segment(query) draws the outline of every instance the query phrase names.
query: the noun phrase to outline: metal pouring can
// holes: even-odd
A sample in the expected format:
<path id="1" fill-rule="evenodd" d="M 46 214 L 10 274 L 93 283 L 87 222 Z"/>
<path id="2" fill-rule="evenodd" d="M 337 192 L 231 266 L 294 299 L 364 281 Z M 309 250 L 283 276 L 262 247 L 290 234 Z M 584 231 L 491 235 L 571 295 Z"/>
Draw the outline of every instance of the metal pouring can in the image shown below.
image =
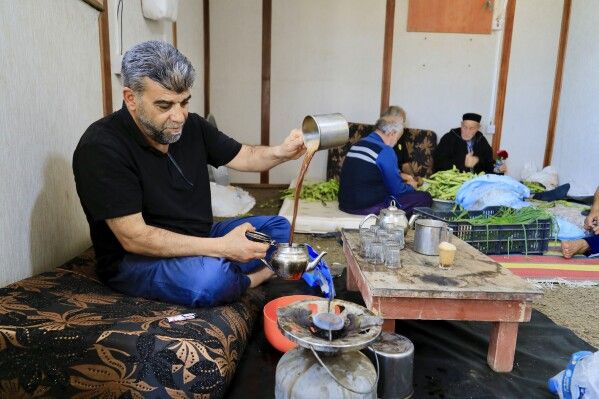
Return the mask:
<path id="1" fill-rule="evenodd" d="M 305 145 L 309 148 L 313 146 L 320 150 L 341 146 L 347 143 L 349 139 L 349 129 L 348 122 L 342 114 L 338 113 L 331 114 L 309 115 L 304 118 L 302 125 L 302 131 Z"/>
<path id="2" fill-rule="evenodd" d="M 375 365 L 377 355 L 380 368 L 378 386 L 378 397 L 384 399 L 405 399 L 410 398 L 413 394 L 413 368 L 414 346 L 412 342 L 406 337 L 394 333 L 382 332 L 378 339 L 371 346 L 364 350 L 366 354 Z"/>

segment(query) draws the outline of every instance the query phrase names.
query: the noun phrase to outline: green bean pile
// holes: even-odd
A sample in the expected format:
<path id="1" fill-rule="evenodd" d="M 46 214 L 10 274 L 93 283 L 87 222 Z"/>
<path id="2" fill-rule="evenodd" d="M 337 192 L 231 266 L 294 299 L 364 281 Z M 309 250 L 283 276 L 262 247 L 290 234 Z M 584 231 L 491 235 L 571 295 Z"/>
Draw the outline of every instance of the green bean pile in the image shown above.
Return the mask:
<path id="1" fill-rule="evenodd" d="M 482 215 L 470 218 L 467 211 L 465 211 L 452 219 L 453 221 L 468 222 L 474 225 L 486 225 L 484 224 L 500 225 L 517 224 L 519 225 L 533 223 L 539 220 L 543 220 L 552 219 L 553 217 L 550 213 L 543 209 L 531 206 L 527 206 L 519 209 L 507 208 L 502 208 L 494 214 L 490 216 Z"/>
<path id="2" fill-rule="evenodd" d="M 327 181 L 323 182 L 308 184 L 303 184 L 302 190 L 300 195 L 300 199 L 311 201 L 333 201 L 338 199 L 339 183 L 335 178 Z M 293 198 L 295 194 L 295 188 L 290 188 L 282 191 L 281 199 L 289 198 Z"/>
<path id="3" fill-rule="evenodd" d="M 452 169 L 443 171 L 440 171 L 433 174 L 428 178 L 423 179 L 423 181 L 429 184 L 424 186 L 420 190 L 429 192 L 433 198 L 445 200 L 453 200 L 463 183 L 473 178 L 484 174 L 484 171 L 479 174 L 468 172 L 460 172 L 454 165 Z"/>

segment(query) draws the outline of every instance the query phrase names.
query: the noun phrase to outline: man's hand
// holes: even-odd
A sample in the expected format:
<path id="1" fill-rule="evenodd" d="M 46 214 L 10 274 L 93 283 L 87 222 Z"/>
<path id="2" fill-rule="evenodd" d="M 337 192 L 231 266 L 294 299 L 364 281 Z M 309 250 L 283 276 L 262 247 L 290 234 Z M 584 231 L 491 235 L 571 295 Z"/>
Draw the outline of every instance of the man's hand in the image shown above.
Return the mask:
<path id="1" fill-rule="evenodd" d="M 242 263 L 248 262 L 252 260 L 265 257 L 268 249 L 269 245 L 264 243 L 260 243 L 248 240 L 245 235 L 246 231 L 255 231 L 255 228 L 249 223 L 245 223 L 239 226 L 238 226 L 227 234 L 219 239 L 221 247 L 222 256 L 230 260 Z"/>
<path id="2" fill-rule="evenodd" d="M 479 158 L 475 156 L 474 156 L 472 152 L 468 152 L 468 153 L 465 158 L 465 162 L 464 163 L 466 167 L 470 168 L 474 168 L 477 163 L 479 162 Z"/>
<path id="3" fill-rule="evenodd" d="M 401 177 L 404 181 L 407 184 L 411 186 L 415 189 L 419 188 L 418 187 L 418 182 L 414 179 L 412 175 L 401 173 Z"/>
<path id="4" fill-rule="evenodd" d="M 507 166 L 504 162 L 498 169 L 500 173 L 505 173 L 503 174 L 507 173 Z"/>
<path id="5" fill-rule="evenodd" d="M 595 213 L 592 209 L 591 211 L 587 217 L 585 218 L 584 227 L 586 230 L 594 232 L 594 234 L 599 234 L 599 211 L 595 211 Z"/>
<path id="6" fill-rule="evenodd" d="M 290 133 L 286 138 L 283 143 L 275 148 L 275 153 L 278 158 L 286 160 L 298 159 L 302 155 L 306 152 L 306 148 L 303 141 L 303 135 L 300 129 L 293 129 Z"/>

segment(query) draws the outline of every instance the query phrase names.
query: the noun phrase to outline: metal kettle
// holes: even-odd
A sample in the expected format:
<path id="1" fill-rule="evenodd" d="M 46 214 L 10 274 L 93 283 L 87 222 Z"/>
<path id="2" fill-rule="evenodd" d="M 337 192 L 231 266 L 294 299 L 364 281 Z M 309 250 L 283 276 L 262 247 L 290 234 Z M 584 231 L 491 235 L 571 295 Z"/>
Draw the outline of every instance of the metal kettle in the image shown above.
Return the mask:
<path id="1" fill-rule="evenodd" d="M 365 217 L 360 224 L 361 227 L 368 219 L 374 217 L 378 221 L 375 223 L 384 229 L 401 228 L 407 231 L 408 225 L 408 220 L 404 211 L 396 206 L 395 200 L 392 200 L 389 207 L 381 210 L 378 216 L 374 214 L 370 214 Z"/>
<path id="2" fill-rule="evenodd" d="M 450 242 L 453 234 L 453 229 L 446 223 L 442 221 L 433 219 L 418 219 L 420 215 L 416 214 L 410 218 L 410 226 L 415 229 L 413 245 L 416 252 L 426 255 L 439 255 L 438 245 L 443 241 Z"/>
<path id="3" fill-rule="evenodd" d="M 248 231 L 245 236 L 252 241 L 267 243 L 272 246 L 276 246 L 276 249 L 271 258 L 270 263 L 264 259 L 260 259 L 265 265 L 283 279 L 294 280 L 298 280 L 304 272 L 308 272 L 314 269 L 318 264 L 322 258 L 327 253 L 323 251 L 314 260 L 310 261 L 308 250 L 305 244 L 300 244 L 278 243 L 270 238 L 269 236 L 262 233 Z"/>

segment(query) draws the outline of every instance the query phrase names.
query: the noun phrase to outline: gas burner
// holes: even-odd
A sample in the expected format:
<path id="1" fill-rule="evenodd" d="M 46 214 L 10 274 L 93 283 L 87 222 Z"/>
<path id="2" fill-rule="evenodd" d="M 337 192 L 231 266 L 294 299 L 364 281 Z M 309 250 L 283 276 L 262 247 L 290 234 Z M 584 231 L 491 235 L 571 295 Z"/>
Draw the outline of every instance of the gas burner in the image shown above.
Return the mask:
<path id="1" fill-rule="evenodd" d="M 278 309 L 278 326 L 285 336 L 305 348 L 312 348 L 317 351 L 332 353 L 353 351 L 361 349 L 367 346 L 377 338 L 381 331 L 383 319 L 375 315 L 368 309 L 350 302 L 339 300 L 332 300 L 329 311 L 329 303 L 325 299 L 300 301 L 285 307 Z"/>
<path id="2" fill-rule="evenodd" d="M 316 314 L 312 318 L 313 324 L 318 328 L 324 330 L 328 330 L 337 331 L 342 329 L 345 324 L 343 319 L 339 315 L 332 313 L 326 312 Z"/>

